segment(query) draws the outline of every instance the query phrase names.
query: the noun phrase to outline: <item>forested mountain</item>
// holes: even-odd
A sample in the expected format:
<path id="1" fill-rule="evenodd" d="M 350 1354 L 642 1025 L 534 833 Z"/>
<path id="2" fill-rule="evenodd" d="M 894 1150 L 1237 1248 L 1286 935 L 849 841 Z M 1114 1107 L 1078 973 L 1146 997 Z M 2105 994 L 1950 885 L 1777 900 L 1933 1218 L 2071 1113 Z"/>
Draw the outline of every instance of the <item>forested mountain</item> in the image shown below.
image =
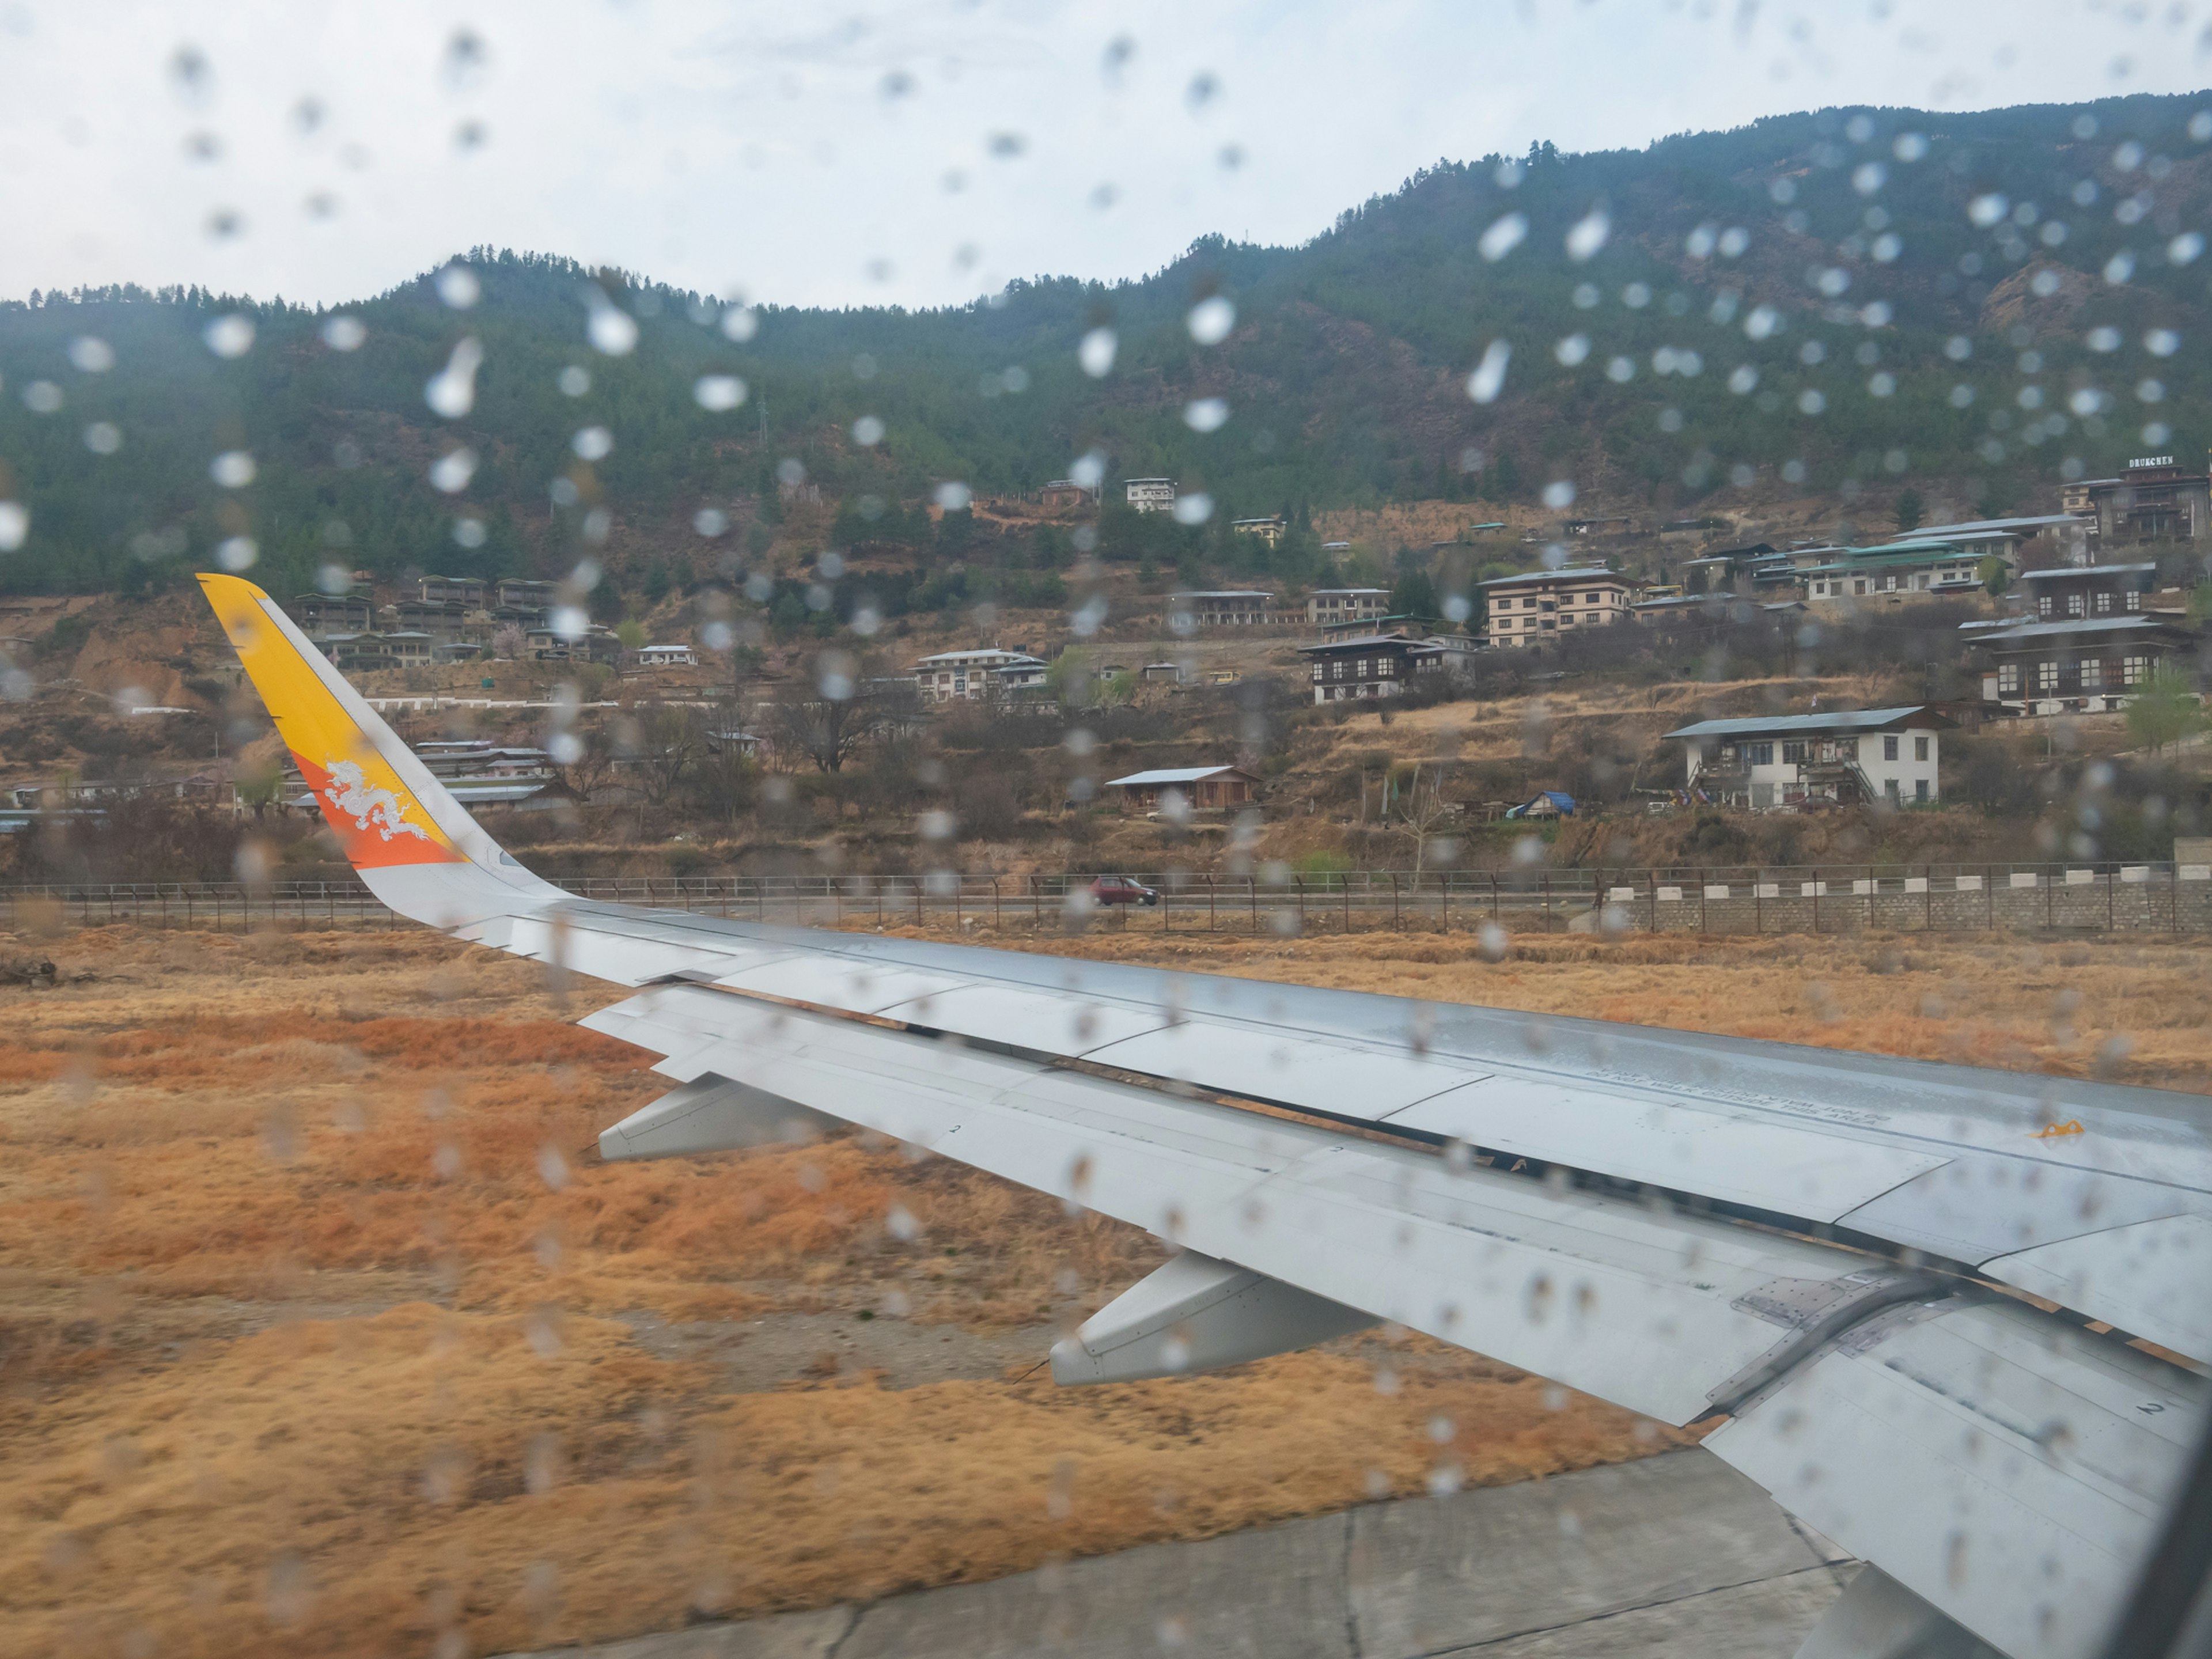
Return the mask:
<path id="1" fill-rule="evenodd" d="M 321 564 L 501 574 L 557 570 L 611 526 L 612 556 L 706 565 L 766 546 L 779 466 L 847 505 L 842 532 L 927 541 L 915 507 L 948 480 L 986 494 L 1031 489 L 1096 451 L 1113 477 L 1170 474 L 1230 514 L 1430 497 L 1528 501 L 1570 479 L 1584 510 L 1645 510 L 1782 492 L 1879 493 L 1937 481 L 1994 510 L 2152 447 L 2192 453 L 2202 442 L 2212 125 L 2199 100 L 2141 97 L 1960 115 L 1874 109 L 1813 112 L 1620 152 L 1438 163 L 1296 249 L 1204 241 L 1151 278 L 1109 285 L 1063 276 L 1017 283 L 989 301 L 939 312 L 742 308 L 549 256 L 477 251 L 460 262 L 474 283 L 429 276 L 333 313 L 191 290 L 58 293 L 0 305 L 0 585 L 22 591 L 173 582 L 232 538 L 251 538 L 272 586 L 303 585 Z M 1235 307 L 1228 337 L 1202 345 L 1185 322 L 1196 302 L 1218 295 Z M 1118 342 L 1109 373 L 1087 374 L 1078 343 L 1103 328 Z M 703 543 L 690 527 L 702 507 L 723 514 L 729 534 Z M 1229 410 L 1215 430 L 1186 413 L 1209 398 Z M 854 434 L 864 416 L 882 422 L 872 447 Z"/>

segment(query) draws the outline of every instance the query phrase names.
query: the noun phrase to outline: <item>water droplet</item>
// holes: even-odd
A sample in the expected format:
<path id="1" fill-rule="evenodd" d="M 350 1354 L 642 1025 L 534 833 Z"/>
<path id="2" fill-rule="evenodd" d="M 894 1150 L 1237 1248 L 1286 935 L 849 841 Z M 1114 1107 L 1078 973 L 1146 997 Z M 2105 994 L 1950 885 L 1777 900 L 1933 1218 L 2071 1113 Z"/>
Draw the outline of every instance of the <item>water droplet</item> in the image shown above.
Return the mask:
<path id="1" fill-rule="evenodd" d="M 2182 337 L 2174 331 L 2157 327 L 2146 333 L 2143 343 L 2145 349 L 2153 356 L 2160 358 L 2170 358 L 2179 351 Z"/>
<path id="2" fill-rule="evenodd" d="M 903 1206 L 893 1204 L 887 1213 L 885 1225 L 891 1236 L 902 1243 L 910 1243 L 919 1236 L 921 1228 L 917 1219 Z"/>
<path id="3" fill-rule="evenodd" d="M 442 302 L 450 307 L 458 310 L 465 310 L 474 306 L 481 297 L 482 289 L 479 278 L 469 267 L 457 264 L 448 265 L 439 271 L 434 280 L 436 290 Z"/>
<path id="4" fill-rule="evenodd" d="M 256 477 L 257 468 L 252 456 L 246 451 L 234 450 L 222 453 L 210 462 L 209 471 L 212 481 L 224 489 L 238 489 L 251 484 Z"/>
<path id="5" fill-rule="evenodd" d="M 2203 235 L 2193 231 L 2185 233 L 2174 238 L 2168 245 L 2167 256 L 2169 263 L 2178 266 L 2184 266 L 2194 262 L 2203 252 L 2205 240 Z"/>
<path id="6" fill-rule="evenodd" d="M 592 381 L 587 369 L 577 365 L 569 365 L 562 369 L 556 378 L 556 386 L 563 394 L 571 398 L 580 398 L 589 392 Z"/>
<path id="7" fill-rule="evenodd" d="M 1069 480 L 1081 488 L 1097 489 L 1102 485 L 1106 472 L 1107 459 L 1102 451 L 1091 450 L 1077 458 L 1070 465 Z"/>
<path id="8" fill-rule="evenodd" d="M 467 447 L 458 447 L 442 455 L 429 469 L 428 477 L 434 487 L 446 495 L 458 494 L 468 487 L 478 463 L 476 453 Z"/>
<path id="9" fill-rule="evenodd" d="M 456 519 L 452 530 L 453 539 L 459 546 L 471 550 L 483 546 L 488 539 L 488 531 L 484 521 L 480 518 L 465 515 Z"/>
<path id="10" fill-rule="evenodd" d="M 122 446 L 122 434 L 118 428 L 110 422 L 95 422 L 86 427 L 83 434 L 83 441 L 88 449 L 96 454 L 106 456 L 116 453 Z"/>
<path id="11" fill-rule="evenodd" d="M 1740 366 L 1730 374 L 1727 384 L 1730 392 L 1739 395 L 1747 394 L 1756 387 L 1759 382 L 1759 373 L 1755 367 L 1747 364 Z"/>
<path id="12" fill-rule="evenodd" d="M 1563 509 L 1573 503 L 1577 494 L 1576 488 L 1571 481 L 1562 479 L 1554 481 L 1546 485 L 1542 492 L 1541 499 L 1547 507 L 1554 510 Z"/>
<path id="13" fill-rule="evenodd" d="M 1171 511 L 1176 522 L 1188 526 L 1193 526 L 1204 523 L 1212 515 L 1214 501 L 1209 494 L 1203 492 L 1191 492 L 1178 496 Z"/>
<path id="14" fill-rule="evenodd" d="M 219 358 L 235 359 L 246 354 L 252 346 L 257 331 L 253 319 L 241 313 L 234 313 L 212 319 L 203 331 L 203 339 L 208 349 Z"/>
<path id="15" fill-rule="evenodd" d="M 104 374 L 113 368 L 116 357 L 112 347 L 105 341 L 95 337 L 82 336 L 71 340 L 67 349 L 67 355 L 73 366 L 85 374 Z"/>
<path id="16" fill-rule="evenodd" d="M 258 561 L 258 544 L 252 538 L 242 536 L 234 536 L 219 544 L 215 550 L 217 562 L 225 571 L 238 574 L 252 568 Z"/>
<path id="17" fill-rule="evenodd" d="M 1929 144 L 1926 137 L 1919 132 L 1910 131 L 1899 135 L 1893 143 L 1892 151 L 1898 161 L 1910 164 L 1923 159 L 1929 153 Z"/>
<path id="18" fill-rule="evenodd" d="M 1117 337 L 1112 329 L 1102 326 L 1091 329 L 1083 336 L 1079 346 L 1079 362 L 1085 373 L 1094 378 L 1103 378 L 1111 371 L 1117 349 Z"/>
<path id="19" fill-rule="evenodd" d="M 483 359 L 482 346 L 474 337 L 465 337 L 456 344 L 446 368 L 425 384 L 425 401 L 434 412 L 447 419 L 458 419 L 471 412 L 474 400 L 474 378 Z"/>
<path id="20" fill-rule="evenodd" d="M 339 313 L 326 319 L 320 331 L 320 337 L 330 349 L 343 353 L 356 350 L 366 341 L 367 331 L 359 319 L 349 314 Z"/>
<path id="21" fill-rule="evenodd" d="M 1578 332 L 1561 339 L 1554 347 L 1554 356 L 1562 366 L 1573 367 L 1579 365 L 1588 358 L 1590 349 L 1590 342 L 1588 336 Z"/>
<path id="22" fill-rule="evenodd" d="M 1570 258 L 1578 263 L 1594 257 L 1604 246 L 1610 235 L 1610 216 L 1601 207 L 1596 207 L 1570 228 L 1564 244 Z"/>
<path id="23" fill-rule="evenodd" d="M 1506 214 L 1490 225 L 1479 239 L 1478 246 L 1482 257 L 1492 263 L 1501 259 L 1525 240 L 1529 227 L 1526 216 L 1516 211 Z"/>
<path id="24" fill-rule="evenodd" d="M 695 531 L 703 538 L 712 538 L 719 537 L 726 532 L 728 527 L 727 515 L 717 507 L 702 507 L 695 515 L 692 521 Z"/>
<path id="25" fill-rule="evenodd" d="M 700 407 L 711 412 L 724 412 L 738 408 L 745 400 L 749 391 L 743 378 L 728 374 L 712 374 L 700 377 L 694 385 L 694 398 Z"/>
<path id="26" fill-rule="evenodd" d="M 972 500 L 972 491 L 964 483 L 948 481 L 938 484 L 933 492 L 933 499 L 936 505 L 944 512 L 956 512 L 969 508 Z"/>
<path id="27" fill-rule="evenodd" d="M 856 419 L 852 428 L 852 434 L 855 442 L 864 447 L 872 447 L 882 441 L 885 433 L 884 422 L 879 418 L 872 415 L 865 415 Z"/>
<path id="28" fill-rule="evenodd" d="M 719 325 L 725 337 L 733 342 L 741 343 L 751 340 L 758 330 L 758 315 L 751 307 L 740 303 L 734 304 L 722 313 Z"/>
<path id="29" fill-rule="evenodd" d="M 1493 339 L 1486 349 L 1481 360 L 1467 381 L 1468 396 L 1475 403 L 1486 404 L 1494 401 L 1501 392 L 1510 356 L 1510 346 L 1503 339 Z"/>
<path id="30" fill-rule="evenodd" d="M 61 388 L 51 380 L 35 380 L 26 386 L 21 398 L 27 408 L 34 413 L 44 415 L 58 412 L 64 405 L 64 397 Z"/>
<path id="31" fill-rule="evenodd" d="M 1200 433 L 1212 433 L 1220 428 L 1229 418 L 1229 406 L 1224 399 L 1216 397 L 1196 399 L 1188 404 L 1183 412 L 1185 425 Z"/>
<path id="32" fill-rule="evenodd" d="M 636 344 L 640 331 L 635 319 L 614 306 L 603 293 L 595 288 L 587 290 L 586 303 L 590 307 L 586 336 L 594 348 L 604 355 L 617 356 L 629 354 Z"/>
<path id="33" fill-rule="evenodd" d="M 20 503 L 11 500 L 0 500 L 0 552 L 11 552 L 20 550 L 27 538 L 30 524 L 29 512 Z"/>
<path id="34" fill-rule="evenodd" d="M 549 1142 L 542 1146 L 538 1154 L 537 1165 L 539 1175 L 550 1188 L 557 1191 L 565 1188 L 571 1176 L 567 1161 L 557 1147 Z"/>
<path id="35" fill-rule="evenodd" d="M 1218 295 L 1202 301 L 1192 308 L 1187 318 L 1187 325 L 1191 338 L 1199 344 L 1209 346 L 1217 344 L 1228 337 L 1235 324 L 1236 312 L 1233 304 L 1226 297 Z"/>
<path id="36" fill-rule="evenodd" d="M 587 462 L 598 462 L 611 453 L 614 442 L 611 430 L 604 426 L 594 425 L 582 428 L 574 434 L 571 441 L 571 450 L 580 459 Z"/>
<path id="37" fill-rule="evenodd" d="M 1800 394 L 1796 405 L 1801 413 L 1809 416 L 1816 416 L 1824 411 L 1826 405 L 1826 395 L 1816 388 L 1808 388 Z"/>

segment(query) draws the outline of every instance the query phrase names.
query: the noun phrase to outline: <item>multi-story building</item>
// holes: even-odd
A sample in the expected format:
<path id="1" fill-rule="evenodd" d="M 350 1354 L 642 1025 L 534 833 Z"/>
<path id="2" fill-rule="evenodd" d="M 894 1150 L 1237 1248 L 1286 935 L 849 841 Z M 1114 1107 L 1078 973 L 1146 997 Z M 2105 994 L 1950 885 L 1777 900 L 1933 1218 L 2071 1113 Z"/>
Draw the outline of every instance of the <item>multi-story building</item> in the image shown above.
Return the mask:
<path id="1" fill-rule="evenodd" d="M 1164 478 L 1133 478 L 1125 481 L 1126 498 L 1128 505 L 1137 512 L 1173 511 L 1176 501 L 1177 490 L 1175 480 Z"/>
<path id="2" fill-rule="evenodd" d="M 2065 514 L 2094 515 L 2100 537 L 2105 544 L 2158 539 L 2197 539 L 2212 533 L 2212 473 L 2179 466 L 2172 454 L 2131 459 L 2118 477 L 2075 482 L 2061 486 L 2061 506 Z"/>
<path id="3" fill-rule="evenodd" d="M 486 602 L 486 584 L 480 579 L 437 575 L 423 575 L 419 580 L 419 597 L 424 603 L 458 604 L 468 608 L 482 608 Z"/>
<path id="4" fill-rule="evenodd" d="M 553 581 L 520 579 L 501 579 L 495 586 L 495 604 L 502 610 L 548 612 L 557 601 L 559 585 Z"/>
<path id="5" fill-rule="evenodd" d="M 1923 804 L 1940 799 L 1939 733 L 1956 723 L 1924 705 L 1827 714 L 1715 720 L 1698 722 L 1664 734 L 1686 744 L 1686 787 L 1696 797 L 1759 810 L 1823 802 L 1844 805 L 1883 800 L 1891 805 Z"/>
<path id="6" fill-rule="evenodd" d="M 1969 593 L 1981 586 L 1980 564 L 1990 550 L 1947 539 L 1919 539 L 1872 547 L 1841 549 L 1838 555 L 1798 571 L 1806 598 L 1814 602 L 1901 597 L 1913 594 Z"/>
<path id="7" fill-rule="evenodd" d="M 363 593 L 325 594 L 319 592 L 296 595 L 290 608 L 292 617 L 312 637 L 368 632 L 374 624 L 374 607 L 369 597 Z"/>
<path id="8" fill-rule="evenodd" d="M 1315 702 L 1395 697 L 1440 678 L 1447 671 L 1447 650 L 1441 645 L 1395 635 L 1380 635 L 1332 641 L 1299 648 L 1309 659 Z"/>
<path id="9" fill-rule="evenodd" d="M 2064 566 L 2022 573 L 2021 582 L 2031 614 L 2038 622 L 2137 614 L 2144 611 L 2155 589 L 2157 567 L 2154 562 L 2124 564 Z"/>
<path id="10" fill-rule="evenodd" d="M 1626 579 L 1601 565 L 1529 572 L 1480 583 L 1486 604 L 1482 639 L 1492 648 L 1538 648 L 1553 642 L 1561 632 L 1614 624 L 1628 620 L 1631 589 Z"/>
<path id="11" fill-rule="evenodd" d="M 1232 533 L 1255 536 L 1266 541 L 1272 547 L 1277 544 L 1287 528 L 1285 521 L 1278 514 L 1231 520 Z"/>
<path id="12" fill-rule="evenodd" d="M 978 701 L 1044 686 L 1047 663 L 1026 653 L 992 647 L 939 653 L 916 661 L 912 668 L 919 694 L 925 702 Z"/>
<path id="13" fill-rule="evenodd" d="M 1382 616 L 1388 609 L 1390 590 L 1373 587 L 1314 589 L 1306 599 L 1306 618 L 1310 624 L 1323 627 L 1356 622 L 1362 622 Z"/>
<path id="14" fill-rule="evenodd" d="M 1277 596 L 1266 591 L 1184 591 L 1169 594 L 1168 614 L 1170 625 L 1177 629 L 1273 625 L 1278 619 L 1275 609 Z"/>
<path id="15" fill-rule="evenodd" d="M 461 640 L 481 640 L 489 637 L 490 618 L 463 601 L 447 599 L 403 599 L 387 609 L 386 615 L 394 628 L 404 631 L 425 633 L 441 643 Z"/>
<path id="16" fill-rule="evenodd" d="M 1983 698 L 2020 714 L 2095 713 L 2122 708 L 2164 660 L 2192 649 L 2198 641 L 2192 632 L 2160 616 L 2117 614 L 2040 621 L 1977 630 L 1971 641 L 1984 663 Z"/>

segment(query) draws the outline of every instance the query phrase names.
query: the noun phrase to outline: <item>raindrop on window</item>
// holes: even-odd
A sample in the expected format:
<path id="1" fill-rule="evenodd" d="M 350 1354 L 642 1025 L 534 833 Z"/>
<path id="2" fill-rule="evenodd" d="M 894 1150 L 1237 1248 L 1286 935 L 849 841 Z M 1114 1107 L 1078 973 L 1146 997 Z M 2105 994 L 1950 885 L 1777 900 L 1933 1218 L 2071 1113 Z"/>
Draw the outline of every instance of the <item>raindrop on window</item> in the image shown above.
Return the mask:
<path id="1" fill-rule="evenodd" d="M 243 356 L 252 347 L 256 331 L 254 320 L 240 313 L 230 313 L 211 320 L 203 331 L 203 339 L 209 349 L 219 358 L 234 359 Z"/>
<path id="2" fill-rule="evenodd" d="M 1091 329 L 1082 337 L 1078 351 L 1079 362 L 1084 371 L 1092 378 L 1103 378 L 1111 371 L 1116 354 L 1117 337 L 1112 329 L 1102 326 Z"/>
<path id="3" fill-rule="evenodd" d="M 728 374 L 711 374 L 701 377 L 695 382 L 693 392 L 695 400 L 700 407 L 711 412 L 724 412 L 738 408 L 745 400 L 749 391 L 743 378 Z"/>
<path id="4" fill-rule="evenodd" d="M 1236 314 L 1233 304 L 1224 296 L 1214 295 L 1199 302 L 1188 313 L 1187 324 L 1191 338 L 1200 345 L 1212 346 L 1225 339 L 1233 328 Z"/>
<path id="5" fill-rule="evenodd" d="M 1219 397 L 1196 399 L 1185 406 L 1182 417 L 1186 425 L 1194 431 L 1204 434 L 1217 431 L 1227 422 L 1230 413 L 1228 404 Z"/>
<path id="6" fill-rule="evenodd" d="M 457 342 L 445 368 L 425 385 L 425 401 L 434 412 L 447 420 L 458 419 L 472 411 L 475 396 L 474 379 L 484 356 L 480 343 L 471 336 Z"/>
<path id="7" fill-rule="evenodd" d="M 358 319 L 348 314 L 341 313 L 327 318 L 319 331 L 320 338 L 331 349 L 342 353 L 349 353 L 358 349 L 366 341 L 367 331 Z"/>
<path id="8" fill-rule="evenodd" d="M 885 434 L 885 424 L 880 418 L 872 415 L 864 415 L 853 422 L 852 432 L 854 441 L 864 447 L 872 447 L 881 442 Z"/>
<path id="9" fill-rule="evenodd" d="M 217 485 L 225 489 L 239 489 L 251 484 L 256 477 L 257 468 L 252 456 L 246 451 L 234 450 L 218 454 L 210 463 L 209 470 L 210 477 Z"/>
<path id="10" fill-rule="evenodd" d="M 465 265 L 451 264 L 439 271 L 434 279 L 435 287 L 441 301 L 452 309 L 465 310 L 474 306 L 481 296 L 481 283 L 473 270 Z"/>

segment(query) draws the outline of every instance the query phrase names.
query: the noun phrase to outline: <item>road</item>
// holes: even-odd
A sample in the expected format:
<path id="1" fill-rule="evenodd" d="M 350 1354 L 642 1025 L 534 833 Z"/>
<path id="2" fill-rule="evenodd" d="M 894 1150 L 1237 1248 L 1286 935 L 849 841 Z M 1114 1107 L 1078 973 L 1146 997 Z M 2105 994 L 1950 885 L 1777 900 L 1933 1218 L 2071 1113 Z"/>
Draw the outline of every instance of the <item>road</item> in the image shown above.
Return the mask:
<path id="1" fill-rule="evenodd" d="M 1152 1659 L 1179 1653 L 1270 1659 L 1419 1659 L 1468 1653 L 1491 1659 L 1628 1659 L 1629 1656 L 1695 1654 L 1698 1659 L 1787 1659 L 1856 1569 L 1833 1546 L 1796 1524 L 1758 1488 L 1699 1449 L 1540 1481 L 1385 1504 L 1200 1541 L 1147 1547 L 979 1583 L 916 1592 L 878 1601 L 684 1630 L 527 1659 L 1013 1659 L 1057 1654 L 1073 1659 Z"/>

